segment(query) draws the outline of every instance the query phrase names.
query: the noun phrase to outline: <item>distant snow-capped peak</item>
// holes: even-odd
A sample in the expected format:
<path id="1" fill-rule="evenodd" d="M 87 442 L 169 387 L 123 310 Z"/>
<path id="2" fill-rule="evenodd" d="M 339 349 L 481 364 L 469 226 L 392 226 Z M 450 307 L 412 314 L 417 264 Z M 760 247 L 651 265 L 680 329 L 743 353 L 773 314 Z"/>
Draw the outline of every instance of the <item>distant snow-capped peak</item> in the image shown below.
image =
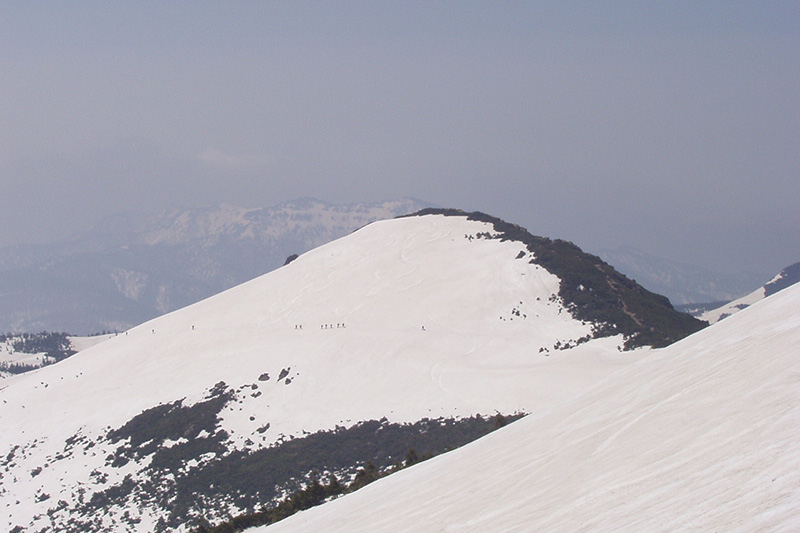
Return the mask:
<path id="1" fill-rule="evenodd" d="M 713 324 L 744 309 L 761 300 L 800 281 L 800 261 L 785 268 L 764 285 L 752 292 L 742 297 L 732 301 L 720 307 L 707 311 L 699 316 L 699 318 Z"/>

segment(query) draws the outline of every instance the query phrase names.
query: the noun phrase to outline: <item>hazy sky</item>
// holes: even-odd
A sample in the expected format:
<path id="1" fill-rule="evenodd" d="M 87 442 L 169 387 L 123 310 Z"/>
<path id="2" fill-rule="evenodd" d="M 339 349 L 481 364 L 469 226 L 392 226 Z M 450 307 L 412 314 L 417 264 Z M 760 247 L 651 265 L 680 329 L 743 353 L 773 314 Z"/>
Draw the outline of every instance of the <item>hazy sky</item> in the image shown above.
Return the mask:
<path id="1" fill-rule="evenodd" d="M 337 203 L 413 196 L 442 206 L 481 210 L 527 227 L 532 233 L 571 240 L 588 250 L 629 245 L 663 257 L 722 270 L 756 270 L 770 274 L 800 259 L 800 3 L 725 1 L 667 2 L 4 2 L 0 7 L 0 245 L 59 239 L 87 227 L 102 215 L 141 207 L 202 206 L 225 202 L 247 206 L 266 206 L 305 195 Z"/>

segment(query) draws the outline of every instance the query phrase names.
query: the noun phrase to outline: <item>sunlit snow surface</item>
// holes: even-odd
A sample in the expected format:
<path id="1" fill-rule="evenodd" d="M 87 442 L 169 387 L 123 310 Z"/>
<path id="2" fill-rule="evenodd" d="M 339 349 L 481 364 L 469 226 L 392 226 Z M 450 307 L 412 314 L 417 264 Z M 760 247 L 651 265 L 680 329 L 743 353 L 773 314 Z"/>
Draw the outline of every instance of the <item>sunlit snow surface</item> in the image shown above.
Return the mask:
<path id="1" fill-rule="evenodd" d="M 36 527 L 48 525 L 46 511 L 62 500 L 73 506 L 81 489 L 88 497 L 129 475 L 141 476 L 141 466 L 132 461 L 121 468 L 109 469 L 105 459 L 115 447 L 99 439 L 151 406 L 183 399 L 189 404 L 201 400 L 220 380 L 240 392 L 238 400 L 221 412 L 221 427 L 231 434 L 231 447 L 268 446 L 281 438 L 382 417 L 401 422 L 444 416 L 540 411 L 583 392 L 607 375 L 641 357 L 647 350 L 619 353 L 620 337 L 594 340 L 567 351 L 555 350 L 554 345 L 586 336 L 591 327 L 571 318 L 557 299 L 559 279 L 532 263 L 523 244 L 476 237 L 478 233 L 493 232 L 490 224 L 437 215 L 378 222 L 306 254 L 285 267 L 199 303 L 134 328 L 55 365 L 0 382 L 0 457 L 18 446 L 8 470 L 0 473 L 0 528 L 33 522 Z M 65 440 L 77 435 L 99 442 L 96 446 L 76 445 L 66 451 Z M 149 531 L 155 518 L 145 510 L 139 530 Z M 269 382 L 258 379 L 269 373 Z M 114 516 L 107 517 L 113 530 Z"/>
<path id="2" fill-rule="evenodd" d="M 269 531 L 739 531 L 800 531 L 800 287 L 796 284 L 668 348 L 652 351 L 577 398 L 530 416 L 465 447 L 385 478 L 355 493 L 270 526 Z"/>

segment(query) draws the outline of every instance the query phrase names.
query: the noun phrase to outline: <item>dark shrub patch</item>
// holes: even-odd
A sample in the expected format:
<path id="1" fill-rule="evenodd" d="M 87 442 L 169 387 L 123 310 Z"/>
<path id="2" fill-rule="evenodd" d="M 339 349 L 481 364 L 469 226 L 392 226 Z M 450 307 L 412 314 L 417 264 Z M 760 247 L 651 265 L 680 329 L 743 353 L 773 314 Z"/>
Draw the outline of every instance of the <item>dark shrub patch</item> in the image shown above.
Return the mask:
<path id="1" fill-rule="evenodd" d="M 476 416 L 464 419 L 424 419 L 413 424 L 392 424 L 385 420 L 362 422 L 351 427 L 320 432 L 288 441 L 274 447 L 253 452 L 235 452 L 224 459 L 179 481 L 179 495 L 201 490 L 211 484 L 228 495 L 237 495 L 237 505 L 249 507 L 263 506 L 263 511 L 242 514 L 216 526 L 210 526 L 208 520 L 202 520 L 195 531 L 206 533 L 226 533 L 240 531 L 248 527 L 272 523 L 345 492 L 351 492 L 394 471 L 463 445 L 521 417 L 520 414 L 505 416 L 499 414 L 492 417 Z M 327 484 L 321 484 L 315 471 L 339 471 L 354 478 L 346 487 L 336 476 L 329 476 Z M 278 504 L 273 503 L 278 488 L 288 486 L 294 486 L 294 493 Z M 421 457 L 416 453 L 418 449 L 425 450 Z M 305 477 L 305 484 L 296 480 Z"/>

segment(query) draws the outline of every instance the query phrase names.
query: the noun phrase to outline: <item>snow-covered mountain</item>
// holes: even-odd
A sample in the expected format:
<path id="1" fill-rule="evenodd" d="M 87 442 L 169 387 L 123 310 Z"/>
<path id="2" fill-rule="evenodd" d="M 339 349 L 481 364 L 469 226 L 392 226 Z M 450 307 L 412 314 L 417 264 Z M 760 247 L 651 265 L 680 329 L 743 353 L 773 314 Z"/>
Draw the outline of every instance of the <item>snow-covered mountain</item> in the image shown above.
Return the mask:
<path id="1" fill-rule="evenodd" d="M 483 215 L 429 210 L 418 216 L 377 222 L 300 256 L 288 265 L 205 300 L 140 325 L 49 367 L 3 380 L 0 395 L 0 527 L 51 531 L 184 530 L 201 518 L 216 521 L 270 501 L 311 471 L 342 471 L 334 457 L 343 447 L 327 443 L 313 457 L 331 457 L 330 463 L 301 462 L 289 472 L 285 461 L 270 461 L 271 454 L 291 454 L 324 429 L 334 439 L 363 421 L 375 420 L 374 439 L 395 424 L 519 411 L 537 413 L 568 401 L 649 352 L 648 347 L 622 351 L 638 345 L 669 343 L 702 327 L 703 323 L 674 311 L 665 298 L 649 293 L 598 259 L 565 242 L 534 237 L 520 227 Z M 284 475 L 280 485 L 265 486 L 263 478 Z M 372 448 L 360 461 L 378 460 L 380 450 Z"/>
<path id="2" fill-rule="evenodd" d="M 767 283 L 758 289 L 742 297 L 732 301 L 714 309 L 707 311 L 699 315 L 699 318 L 710 323 L 715 323 L 738 312 L 767 297 L 800 281 L 800 261 L 785 268 Z"/>
<path id="3" fill-rule="evenodd" d="M 611 264 L 619 271 L 635 280 L 653 292 L 667 296 L 674 305 L 695 304 L 707 302 L 729 301 L 738 298 L 760 284 L 766 278 L 754 273 L 742 272 L 738 274 L 725 274 L 700 267 L 677 262 L 647 254 L 633 247 L 623 247 L 615 250 L 605 249 L 596 252 L 602 259 Z"/>
<path id="4" fill-rule="evenodd" d="M 202 209 L 171 209 L 152 216 L 130 213 L 108 217 L 75 240 L 47 245 L 0 248 L 0 332 L 66 331 L 75 334 L 93 334 L 105 331 L 121 331 L 167 312 L 183 307 L 279 267 L 291 254 L 298 254 L 345 235 L 370 222 L 416 211 L 430 205 L 414 199 L 407 199 L 368 204 L 335 205 L 312 199 L 301 199 L 263 208 L 247 208 L 225 205 Z"/>
<path id="5" fill-rule="evenodd" d="M 533 414 L 467 446 L 394 474 L 356 492 L 253 532 L 382 531 L 552 531 L 800 531 L 800 391 L 797 380 L 800 357 L 800 285 L 795 285 L 667 348 L 649 352 L 578 397 Z"/>

